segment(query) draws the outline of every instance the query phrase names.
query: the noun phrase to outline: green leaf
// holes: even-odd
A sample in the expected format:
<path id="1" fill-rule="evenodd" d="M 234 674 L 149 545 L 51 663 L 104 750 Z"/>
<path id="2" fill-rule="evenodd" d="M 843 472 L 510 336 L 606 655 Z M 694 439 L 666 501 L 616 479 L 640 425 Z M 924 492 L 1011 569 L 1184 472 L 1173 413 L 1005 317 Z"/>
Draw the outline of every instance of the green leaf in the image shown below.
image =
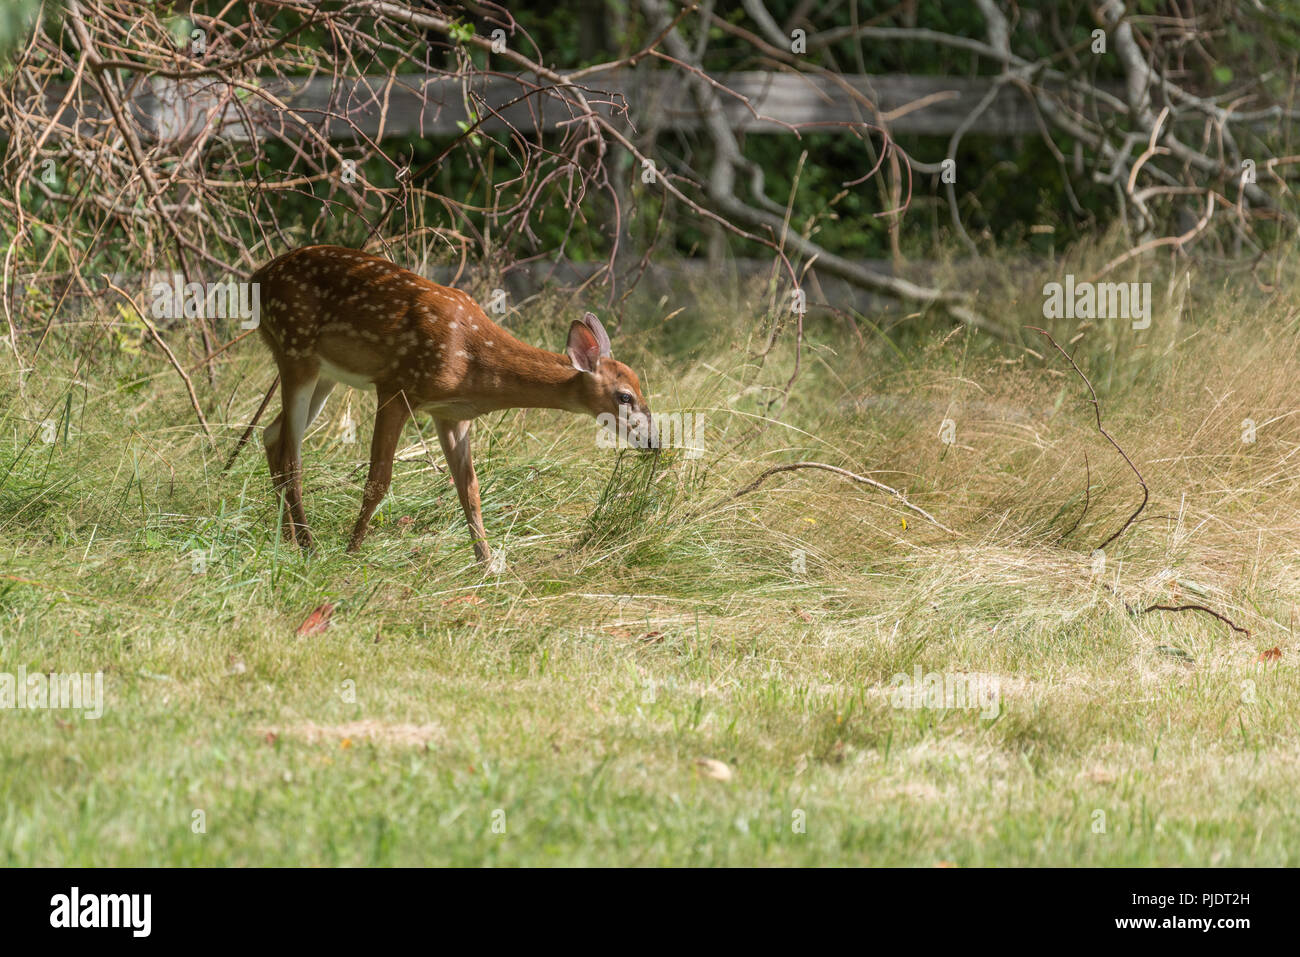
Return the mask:
<path id="1" fill-rule="evenodd" d="M 188 46 L 193 25 L 192 21 L 184 17 L 178 17 L 170 22 L 168 26 L 170 34 L 178 49 L 182 49 Z"/>

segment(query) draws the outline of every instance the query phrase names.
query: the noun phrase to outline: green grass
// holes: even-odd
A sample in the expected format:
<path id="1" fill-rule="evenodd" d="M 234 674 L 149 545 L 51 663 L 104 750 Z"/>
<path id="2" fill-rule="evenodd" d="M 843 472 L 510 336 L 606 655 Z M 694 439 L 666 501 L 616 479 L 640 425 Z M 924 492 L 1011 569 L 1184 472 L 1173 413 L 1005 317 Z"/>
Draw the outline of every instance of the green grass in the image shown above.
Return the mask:
<path id="1" fill-rule="evenodd" d="M 107 702 L 99 721 L 60 711 L 0 711 L 0 862 L 7 865 L 826 864 L 919 865 L 1296 865 L 1299 690 L 1291 609 L 1300 597 L 1300 433 L 1293 387 L 1300 369 L 1288 295 L 1263 299 L 1230 289 L 1205 294 L 1191 314 L 1158 313 L 1152 329 L 1058 327 L 1061 343 L 1084 331 L 1079 357 L 1101 394 L 1107 426 L 1143 470 L 1152 501 L 1094 574 L 1090 552 L 1131 513 L 1140 495 L 1130 473 L 1093 427 L 1082 383 L 1035 340 L 1042 362 L 1017 347 L 899 324 L 859 340 L 838 320 L 811 320 L 801 375 L 787 407 L 770 417 L 765 405 L 792 370 L 791 338 L 760 365 L 754 312 L 719 290 L 681 317 L 660 321 L 686 302 L 666 302 L 616 337 L 615 352 L 643 372 L 654 407 L 706 412 L 706 455 L 648 457 L 596 449 L 594 423 L 549 412 L 512 412 L 479 420 L 474 435 L 489 534 L 508 562 L 500 576 L 479 570 L 427 418 L 408 428 L 406 457 L 360 555 L 342 552 L 359 499 L 374 398 L 339 388 L 306 442 L 307 508 L 320 547 L 310 558 L 280 540 L 261 447 L 254 443 L 226 476 L 219 468 L 270 377 L 266 357 L 250 339 L 218 370 L 216 387 L 195 376 L 220 441 L 205 441 L 172 370 L 151 351 L 110 350 L 92 326 L 54 337 L 22 375 L 12 357 L 0 372 L 0 670 L 104 672 Z M 1000 714 L 891 706 L 891 676 L 921 671 L 997 675 Z M 959 534 L 947 535 L 888 497 L 824 472 L 789 472 L 731 500 L 767 466 L 798 459 L 828 462 L 897 486 Z M 1248 638 L 1197 612 L 1130 614 L 1123 604 L 1204 602 L 1254 632 Z M 555 346 L 568 315 L 543 308 L 522 333 Z M 337 606 L 327 631 L 299 638 L 296 627 L 323 601 Z M 1033 321 L 1033 281 L 1007 293 L 1008 315 Z M 361 425 L 355 445 L 340 441 L 347 403 Z M 1255 443 L 1240 441 L 1245 418 L 1259 424 Z M 956 423 L 953 445 L 938 438 L 945 417 Z"/>

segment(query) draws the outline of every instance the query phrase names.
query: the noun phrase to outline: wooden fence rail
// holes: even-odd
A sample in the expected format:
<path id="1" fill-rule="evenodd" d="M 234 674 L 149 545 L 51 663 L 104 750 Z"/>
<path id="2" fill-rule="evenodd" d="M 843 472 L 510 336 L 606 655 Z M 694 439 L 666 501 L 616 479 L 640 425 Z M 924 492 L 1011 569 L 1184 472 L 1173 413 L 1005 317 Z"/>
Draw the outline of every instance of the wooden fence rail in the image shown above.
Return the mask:
<path id="1" fill-rule="evenodd" d="M 506 108 L 534 83 L 526 78 L 480 77 L 471 82 L 438 74 L 399 74 L 394 77 L 355 77 L 271 78 L 260 85 L 301 119 L 268 109 L 255 94 L 239 93 L 241 100 L 265 131 L 308 125 L 335 139 L 454 136 L 481 114 L 489 131 L 500 131 L 511 125 L 525 133 L 553 129 L 570 118 L 557 101 L 540 93 Z M 846 132 L 846 124 L 878 122 L 878 118 L 837 81 L 818 75 L 749 71 L 718 75 L 716 79 L 749 102 L 724 95 L 724 109 L 731 127 L 746 133 L 789 134 L 789 126 L 823 125 L 824 132 Z M 990 89 L 993 78 L 901 75 L 845 75 L 842 82 L 865 97 L 882 114 L 897 113 L 887 124 L 895 135 L 948 135 L 956 131 Z M 216 133 L 238 141 L 250 138 L 244 115 L 230 100 L 230 90 L 216 80 L 176 82 L 150 76 L 135 86 L 129 107 L 142 129 L 155 141 L 176 142 Z M 678 75 L 661 69 L 595 75 L 582 81 L 592 103 L 611 115 L 624 102 L 637 129 L 697 130 L 705 119 Z M 1005 83 L 969 133 L 1000 136 L 1032 135 L 1038 128 L 1031 105 L 1020 91 Z M 63 118 L 66 127 L 83 124 L 87 130 L 110 119 L 102 106 L 91 102 L 78 114 L 71 106 Z M 67 87 L 53 86 L 45 92 L 50 111 L 62 99 Z"/>

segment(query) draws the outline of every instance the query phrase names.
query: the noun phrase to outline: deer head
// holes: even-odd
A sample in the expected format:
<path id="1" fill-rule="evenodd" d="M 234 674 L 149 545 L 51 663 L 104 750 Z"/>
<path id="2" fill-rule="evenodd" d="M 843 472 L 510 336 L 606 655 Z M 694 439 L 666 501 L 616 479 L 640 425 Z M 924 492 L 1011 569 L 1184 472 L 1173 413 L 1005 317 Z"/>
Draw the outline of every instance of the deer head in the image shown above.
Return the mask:
<path id="1" fill-rule="evenodd" d="M 609 336 L 596 316 L 588 311 L 581 320 L 575 320 L 570 326 L 566 352 L 576 370 L 583 374 L 579 384 L 579 394 L 583 407 L 595 417 L 610 416 L 601 420 L 606 423 L 626 422 L 629 433 L 649 435 L 650 411 L 641 389 L 638 377 L 627 365 L 613 358 Z"/>

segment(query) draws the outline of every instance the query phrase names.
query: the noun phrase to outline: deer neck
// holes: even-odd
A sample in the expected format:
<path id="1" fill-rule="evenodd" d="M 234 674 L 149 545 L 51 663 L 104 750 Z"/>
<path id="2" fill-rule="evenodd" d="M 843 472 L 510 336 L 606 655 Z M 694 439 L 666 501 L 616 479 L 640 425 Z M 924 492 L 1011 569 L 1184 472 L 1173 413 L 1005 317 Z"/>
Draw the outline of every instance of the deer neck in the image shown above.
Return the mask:
<path id="1" fill-rule="evenodd" d="M 550 352 L 510 337 L 498 340 L 491 346 L 482 343 L 467 373 L 469 390 L 480 395 L 484 403 L 496 409 L 513 408 L 545 408 L 576 412 L 586 412 L 586 404 L 583 400 L 583 373 L 576 369 L 567 356 Z"/>

